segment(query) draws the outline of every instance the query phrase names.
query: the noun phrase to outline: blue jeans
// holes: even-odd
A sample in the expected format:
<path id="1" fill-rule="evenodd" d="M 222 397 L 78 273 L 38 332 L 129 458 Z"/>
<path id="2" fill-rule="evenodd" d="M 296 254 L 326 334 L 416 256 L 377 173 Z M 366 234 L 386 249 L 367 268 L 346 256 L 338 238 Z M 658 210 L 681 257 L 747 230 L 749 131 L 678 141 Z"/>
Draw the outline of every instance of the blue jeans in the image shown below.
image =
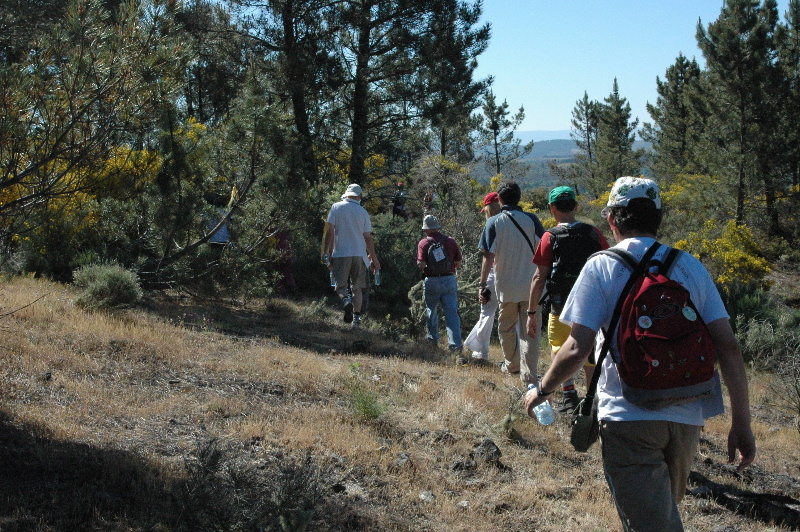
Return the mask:
<path id="1" fill-rule="evenodd" d="M 438 340 L 439 336 L 438 328 L 438 304 L 441 303 L 445 319 L 449 348 L 453 350 L 462 349 L 461 329 L 460 318 L 458 312 L 457 281 L 454 275 L 439 277 L 426 277 L 424 281 L 424 297 L 426 308 L 428 340 Z"/>

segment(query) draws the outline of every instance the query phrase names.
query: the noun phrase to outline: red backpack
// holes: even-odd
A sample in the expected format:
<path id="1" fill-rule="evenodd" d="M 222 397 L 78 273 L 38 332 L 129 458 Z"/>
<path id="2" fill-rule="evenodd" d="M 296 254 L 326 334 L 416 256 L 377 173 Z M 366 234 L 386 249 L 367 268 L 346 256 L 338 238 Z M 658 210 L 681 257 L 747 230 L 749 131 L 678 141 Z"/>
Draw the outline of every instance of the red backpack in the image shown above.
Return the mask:
<path id="1" fill-rule="evenodd" d="M 638 277 L 621 303 L 617 338 L 618 356 L 615 360 L 621 379 L 624 399 L 650 410 L 689 402 L 714 393 L 714 365 L 716 349 L 708 329 L 692 301 L 688 290 L 668 277 L 679 250 L 670 248 L 663 261 L 651 261 L 654 250 L 645 257 L 648 262 L 643 274 Z M 630 253 L 613 248 L 602 252 L 619 259 L 632 271 L 636 270 L 637 262 Z M 657 266 L 656 272 L 650 272 L 651 268 Z"/>

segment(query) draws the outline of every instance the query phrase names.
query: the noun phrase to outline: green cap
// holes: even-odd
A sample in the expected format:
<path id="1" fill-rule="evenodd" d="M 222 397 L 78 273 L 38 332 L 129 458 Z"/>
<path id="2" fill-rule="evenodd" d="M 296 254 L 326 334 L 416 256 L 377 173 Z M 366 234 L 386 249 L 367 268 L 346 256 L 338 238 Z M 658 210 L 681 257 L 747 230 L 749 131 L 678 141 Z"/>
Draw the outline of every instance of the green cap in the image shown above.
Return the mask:
<path id="1" fill-rule="evenodd" d="M 571 187 L 567 186 L 560 186 L 555 188 L 550 192 L 549 197 L 548 203 L 552 204 L 559 200 L 573 200 L 576 198 L 575 193 Z"/>

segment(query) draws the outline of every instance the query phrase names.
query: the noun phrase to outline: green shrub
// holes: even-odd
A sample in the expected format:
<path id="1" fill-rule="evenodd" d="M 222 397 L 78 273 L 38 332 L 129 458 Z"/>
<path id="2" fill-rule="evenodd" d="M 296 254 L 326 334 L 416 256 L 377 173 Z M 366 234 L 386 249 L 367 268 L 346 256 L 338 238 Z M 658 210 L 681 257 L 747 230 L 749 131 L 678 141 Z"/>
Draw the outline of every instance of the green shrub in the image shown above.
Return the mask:
<path id="1" fill-rule="evenodd" d="M 130 305 L 140 300 L 142 295 L 142 291 L 135 273 L 113 264 L 96 264 L 80 268 L 74 272 L 74 283 L 80 292 L 76 302 L 81 307 L 94 309 L 111 308 Z"/>
<path id="2" fill-rule="evenodd" d="M 346 386 L 348 393 L 348 401 L 354 413 L 357 418 L 367 422 L 379 420 L 387 411 L 387 405 L 380 401 L 378 392 L 366 382 L 360 372 L 360 366 L 357 362 L 350 366 L 351 377 Z"/>

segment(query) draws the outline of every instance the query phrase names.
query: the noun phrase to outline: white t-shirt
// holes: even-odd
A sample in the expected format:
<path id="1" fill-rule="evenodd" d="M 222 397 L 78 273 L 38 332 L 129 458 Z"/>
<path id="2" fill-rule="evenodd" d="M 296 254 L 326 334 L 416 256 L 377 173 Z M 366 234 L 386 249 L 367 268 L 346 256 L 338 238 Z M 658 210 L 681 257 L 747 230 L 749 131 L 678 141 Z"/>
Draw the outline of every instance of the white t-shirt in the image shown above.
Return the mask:
<path id="1" fill-rule="evenodd" d="M 336 258 L 357 256 L 363 258 L 368 264 L 368 257 L 364 233 L 372 233 L 371 221 L 368 213 L 355 199 L 347 198 L 332 205 L 326 221 L 334 227 L 334 246 L 332 257 Z"/>
<path id="2" fill-rule="evenodd" d="M 596 255 L 589 260 L 582 270 L 560 316 L 560 321 L 566 324 L 578 323 L 595 331 L 608 326 L 615 306 L 621 292 L 631 273 L 618 259 L 604 255 Z M 623 398 L 620 377 L 612 357 L 617 357 L 615 330 L 610 352 L 602 362 L 602 373 L 598 383 L 599 419 L 614 421 L 647 420 L 664 420 L 700 426 L 704 424 L 704 403 L 700 400 L 682 405 L 650 410 L 634 405 Z M 692 300 L 705 323 L 729 317 L 717 289 L 704 266 L 694 257 L 687 253 L 680 253 L 669 276 L 689 290 Z M 622 241 L 615 248 L 626 250 L 640 260 L 648 248 L 656 241 L 652 238 L 630 238 Z M 655 259 L 662 259 L 669 248 L 663 245 L 655 254 Z M 710 414 L 707 409 L 705 418 Z"/>

